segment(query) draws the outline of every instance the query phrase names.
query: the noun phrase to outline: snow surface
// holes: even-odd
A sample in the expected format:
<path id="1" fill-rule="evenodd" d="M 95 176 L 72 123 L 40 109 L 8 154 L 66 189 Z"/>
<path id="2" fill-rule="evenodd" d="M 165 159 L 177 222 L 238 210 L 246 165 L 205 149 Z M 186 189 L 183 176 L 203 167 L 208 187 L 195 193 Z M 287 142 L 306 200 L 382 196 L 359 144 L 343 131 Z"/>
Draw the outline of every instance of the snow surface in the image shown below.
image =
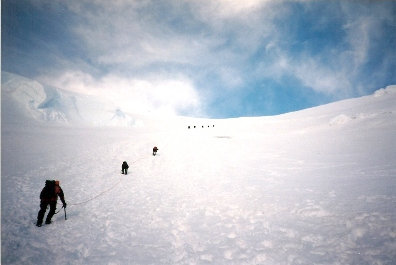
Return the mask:
<path id="1" fill-rule="evenodd" d="M 69 124 L 84 126 L 90 125 L 97 126 L 114 126 L 135 127 L 139 127 L 139 120 L 123 112 L 117 105 L 112 102 L 104 102 L 93 96 L 83 95 L 50 87 L 45 87 L 39 83 L 7 72 L 2 72 L 2 109 L 2 117 L 9 122 L 19 121 L 28 119 L 46 124 L 60 124 L 64 125 Z M 18 108 L 13 107 L 17 104 Z"/>
<path id="2" fill-rule="evenodd" d="M 370 96 L 342 101 L 314 108 L 278 116 L 216 120 L 181 118 L 137 118 L 114 107 L 110 115 L 105 111 L 99 112 L 95 100 L 48 89 L 33 81 L 9 74 L 2 82 L 2 264 L 256 264 L 396 264 L 396 86 L 387 87 Z M 63 211 L 54 216 L 52 225 L 34 226 L 39 208 L 39 194 L 46 179 L 60 179 L 68 204 L 66 221 Z M 120 174 L 121 164 L 125 159 L 130 165 L 129 175 Z M 159 149 L 157 156 L 152 156 L 152 148 L 155 144 Z M 119 119 L 118 123 L 110 122 L 113 115 Z"/>

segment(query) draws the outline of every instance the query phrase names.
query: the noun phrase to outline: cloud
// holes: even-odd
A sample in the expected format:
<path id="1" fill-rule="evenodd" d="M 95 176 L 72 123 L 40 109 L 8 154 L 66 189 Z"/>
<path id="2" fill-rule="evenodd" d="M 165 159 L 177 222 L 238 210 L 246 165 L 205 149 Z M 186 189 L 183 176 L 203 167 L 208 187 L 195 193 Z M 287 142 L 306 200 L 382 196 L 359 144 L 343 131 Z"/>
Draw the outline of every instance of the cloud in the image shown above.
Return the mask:
<path id="1" fill-rule="evenodd" d="M 247 0 L 243 1 L 233 0 L 219 0 L 215 1 L 191 1 L 200 16 L 206 20 L 211 20 L 213 21 L 221 19 L 221 20 L 232 19 L 246 19 L 248 20 L 252 17 L 247 17 L 245 16 L 254 13 L 258 10 L 265 6 L 274 2 L 270 0 Z"/>
<path id="2" fill-rule="evenodd" d="M 81 40 L 89 60 L 106 68 L 134 71 L 165 64 L 182 67 L 198 68 L 202 71 L 209 69 L 216 72 L 220 79 L 226 69 L 239 69 L 233 65 L 241 65 L 258 49 L 261 44 L 260 40 L 265 36 L 269 36 L 272 30 L 268 29 L 272 25 L 267 22 L 275 15 L 274 9 L 263 9 L 270 1 L 229 1 L 220 1 L 138 1 L 139 5 L 132 1 L 118 1 L 114 4 L 108 1 L 95 1 L 93 6 L 92 1 L 71 2 L 67 8 L 82 18 L 78 23 L 70 25 L 77 38 Z M 234 75 L 243 73 L 234 70 Z"/>
<path id="3" fill-rule="evenodd" d="M 206 53 L 211 41 L 204 37 L 193 35 L 187 30 L 176 30 L 177 24 L 171 20 L 179 20 L 183 25 L 190 19 L 182 13 L 171 14 L 172 9 L 175 5 L 170 2 L 170 7 L 164 6 L 165 10 L 159 10 L 163 7 L 150 1 L 146 1 L 139 4 L 131 4 L 131 1 L 117 1 L 115 5 L 108 1 L 97 1 L 94 6 L 87 9 L 86 5 L 91 5 L 89 1 L 84 1 L 79 4 L 73 3 L 69 8 L 79 16 L 84 17 L 80 23 L 72 27 L 77 37 L 81 39 L 91 59 L 102 65 L 127 67 L 133 69 L 157 63 L 193 64 L 198 61 L 199 56 Z"/>
<path id="4" fill-rule="evenodd" d="M 375 73 L 387 73 L 391 67 L 390 58 L 395 58 L 394 48 L 389 42 L 389 26 L 393 23 L 391 10 L 385 6 L 373 4 L 359 5 L 355 3 L 345 2 L 332 6 L 309 2 L 305 2 L 301 19 L 291 14 L 300 11 L 293 8 L 288 9 L 290 16 L 285 18 L 282 22 L 288 25 L 295 25 L 287 29 L 274 25 L 278 30 L 274 33 L 273 38 L 265 47 L 265 54 L 267 59 L 260 62 L 256 70 L 256 75 L 261 74 L 268 78 L 273 78 L 279 81 L 283 78 L 295 78 L 304 86 L 314 91 L 335 99 L 339 99 L 363 94 L 369 89 L 374 89 L 373 84 L 379 80 L 370 79 L 365 70 L 369 64 L 378 64 L 378 68 L 374 69 L 370 72 L 371 77 L 375 77 Z M 328 18 L 331 13 L 337 13 L 336 17 Z M 317 35 L 323 36 L 318 40 Z M 327 10 L 328 14 L 322 10 Z"/>
<path id="5" fill-rule="evenodd" d="M 352 84 L 350 82 L 347 73 L 343 71 L 339 71 L 331 69 L 318 62 L 313 59 L 307 59 L 303 61 L 296 64 L 292 65 L 291 71 L 294 75 L 297 78 L 301 81 L 304 86 L 309 87 L 314 90 L 314 91 L 333 96 L 337 98 L 341 98 L 350 97 L 351 95 Z"/>
<path id="6" fill-rule="evenodd" d="M 261 91 L 264 86 L 266 90 L 298 91 L 309 94 L 317 94 L 327 99 L 339 99 L 366 93 L 370 88 L 383 87 L 384 80 L 393 80 L 390 73 L 395 66 L 394 45 L 395 41 L 392 9 L 386 1 L 367 1 L 361 2 L 330 1 L 220 0 L 209 1 L 199 0 L 147 0 L 141 1 L 119 0 L 87 0 L 73 1 L 51 0 L 25 0 L 42 9 L 40 15 L 51 13 L 41 26 L 32 29 L 48 29 L 52 34 L 45 39 L 45 34 L 39 34 L 40 42 L 25 53 L 29 55 L 31 50 L 48 47 L 34 53 L 43 55 L 44 59 L 31 58 L 40 70 L 40 78 L 49 84 L 77 92 L 92 94 L 108 92 L 106 96 L 116 101 L 123 101 L 118 96 L 109 94 L 116 92 L 134 103 L 130 105 L 151 109 L 169 108 L 169 112 L 187 113 L 190 108 L 195 114 L 207 110 L 206 106 L 232 98 L 236 105 L 251 105 L 242 100 L 249 99 L 256 106 L 287 104 L 287 96 L 280 102 L 257 102 L 277 98 L 267 97 L 268 91 Z M 223 105 L 221 113 L 227 113 L 227 108 L 242 109 L 238 106 Z M 181 98 L 167 97 L 176 90 Z M 61 18 L 60 22 L 54 21 L 59 12 Z M 165 100 L 157 99 L 156 92 Z M 35 35 L 29 31 L 27 37 Z M 25 63 L 31 68 L 32 62 Z M 290 84 L 296 87 L 291 90 Z"/>

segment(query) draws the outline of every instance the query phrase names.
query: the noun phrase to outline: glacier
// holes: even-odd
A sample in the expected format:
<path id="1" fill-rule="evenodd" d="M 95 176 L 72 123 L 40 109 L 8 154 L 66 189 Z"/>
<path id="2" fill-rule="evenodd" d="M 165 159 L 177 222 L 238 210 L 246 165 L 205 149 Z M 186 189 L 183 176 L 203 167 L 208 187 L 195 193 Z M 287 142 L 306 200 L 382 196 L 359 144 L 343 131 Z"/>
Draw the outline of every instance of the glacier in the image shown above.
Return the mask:
<path id="1" fill-rule="evenodd" d="M 203 119 L 183 117 L 158 117 L 127 113 L 115 104 L 99 101 L 95 98 L 44 86 L 35 81 L 8 73 L 2 73 L 2 150 L 1 209 L 2 237 L 1 264 L 258 264 L 394 264 L 396 256 L 396 86 L 388 86 L 370 95 L 276 116 L 223 119 Z M 39 195 L 46 179 L 58 179 L 65 193 L 67 221 L 62 211 L 53 217 L 53 223 L 39 228 L 34 226 L 39 208 Z M 125 160 L 130 164 L 129 175 L 121 175 L 121 164 Z M 159 146 L 157 156 L 152 156 L 152 146 Z"/>

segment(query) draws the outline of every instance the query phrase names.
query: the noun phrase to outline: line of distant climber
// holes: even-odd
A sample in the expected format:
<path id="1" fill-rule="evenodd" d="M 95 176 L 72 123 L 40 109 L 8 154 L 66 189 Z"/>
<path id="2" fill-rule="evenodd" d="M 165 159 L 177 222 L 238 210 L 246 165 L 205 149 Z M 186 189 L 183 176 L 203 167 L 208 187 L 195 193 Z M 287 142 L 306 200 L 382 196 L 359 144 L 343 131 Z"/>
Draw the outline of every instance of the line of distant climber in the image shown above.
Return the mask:
<path id="1" fill-rule="evenodd" d="M 194 125 L 193 128 L 197 128 L 198 127 Z M 202 128 L 205 128 L 204 124 L 203 126 L 202 124 Z M 211 126 L 209 125 L 206 127 L 210 128 Z M 188 129 L 192 128 L 190 127 L 192 126 L 188 126 Z M 213 126 L 211 127 L 215 127 L 215 125 L 211 125 Z"/>

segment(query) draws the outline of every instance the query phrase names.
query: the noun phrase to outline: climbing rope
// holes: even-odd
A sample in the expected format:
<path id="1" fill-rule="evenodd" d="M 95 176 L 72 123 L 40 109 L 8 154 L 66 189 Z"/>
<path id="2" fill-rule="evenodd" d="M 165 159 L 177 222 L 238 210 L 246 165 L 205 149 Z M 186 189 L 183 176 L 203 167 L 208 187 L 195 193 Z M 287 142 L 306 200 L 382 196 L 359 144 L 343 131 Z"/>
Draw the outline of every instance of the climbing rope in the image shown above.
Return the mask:
<path id="1" fill-rule="evenodd" d="M 64 206 L 63 206 L 56 212 L 54 213 L 57 214 L 62 210 L 63 207 L 64 209 Z M 47 208 L 48 210 L 48 207 Z"/>
<path id="2" fill-rule="evenodd" d="M 107 189 L 103 191 L 91 198 L 81 202 L 75 203 L 70 203 L 67 205 L 79 205 L 87 203 L 93 200 L 110 191 L 113 189 L 122 182 L 122 179 L 119 180 L 119 181 L 114 184 L 114 185 Z M 132 162 L 131 165 L 132 165 L 139 161 L 143 159 L 145 159 L 145 157 L 142 157 Z M 59 209 L 58 213 L 60 211 Z"/>
<path id="3" fill-rule="evenodd" d="M 119 184 L 120 184 L 122 180 L 119 181 L 111 187 L 109 189 L 105 190 L 93 197 L 87 200 L 81 202 L 75 203 L 71 203 L 67 205 L 79 205 L 87 203 L 95 199 L 108 192 L 114 188 Z"/>

